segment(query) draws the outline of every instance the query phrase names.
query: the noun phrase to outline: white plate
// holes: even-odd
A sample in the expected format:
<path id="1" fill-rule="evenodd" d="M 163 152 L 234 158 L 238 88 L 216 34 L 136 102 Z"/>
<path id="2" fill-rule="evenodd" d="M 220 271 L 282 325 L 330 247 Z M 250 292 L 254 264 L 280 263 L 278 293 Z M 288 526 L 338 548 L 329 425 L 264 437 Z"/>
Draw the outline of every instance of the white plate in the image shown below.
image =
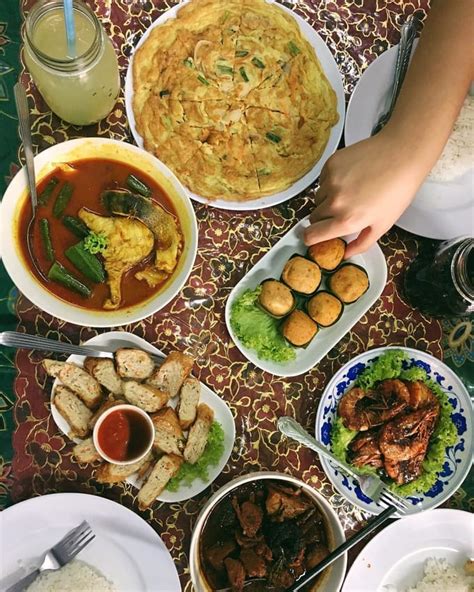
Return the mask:
<path id="1" fill-rule="evenodd" d="M 59 541 L 66 533 L 84 520 L 88 521 L 96 537 L 80 554 L 77 558 L 95 567 L 114 584 L 118 592 L 179 592 L 181 588 L 177 572 L 170 554 L 158 534 L 143 520 L 131 511 L 116 503 L 97 496 L 75 493 L 59 493 L 34 498 L 15 505 L 0 513 L 0 578 L 7 578 L 0 585 L 1 589 L 29 573 L 44 552 Z"/>
<path id="2" fill-rule="evenodd" d="M 400 227 L 415 234 L 430 238 L 443 240 L 465 235 L 472 235 L 474 231 L 474 218 L 472 214 L 474 202 L 474 169 L 452 182 L 438 182 L 426 181 L 421 187 L 412 203 L 396 223 Z M 346 147 L 369 137 L 375 124 L 385 110 L 392 85 L 397 52 L 397 45 L 383 53 L 366 69 L 354 90 L 348 105 L 344 135 Z"/>
<path id="3" fill-rule="evenodd" d="M 429 377 L 438 383 L 441 389 L 448 395 L 453 408 L 452 417 L 458 432 L 458 439 L 455 445 L 447 448 L 444 467 L 430 491 L 407 498 L 414 504 L 420 504 L 423 510 L 434 508 L 448 499 L 461 485 L 471 466 L 473 441 L 473 410 L 468 392 L 454 372 L 441 361 L 424 352 L 401 346 L 372 349 L 357 356 L 342 367 L 333 377 L 323 393 L 317 412 L 315 431 L 316 438 L 326 446 L 330 448 L 330 432 L 337 413 L 338 404 L 343 394 L 351 388 L 356 379 L 366 366 L 388 350 L 400 350 L 409 355 L 411 365 L 419 366 L 426 370 Z M 336 466 L 324 458 L 320 458 L 324 471 L 337 490 L 352 503 L 362 509 L 373 514 L 379 514 L 383 509 L 362 493 L 357 481 L 341 475 Z M 418 510 L 414 506 L 413 513 Z"/>
<path id="4" fill-rule="evenodd" d="M 307 248 L 303 242 L 303 230 L 309 223 L 307 217 L 294 226 L 244 277 L 234 288 L 230 294 L 227 302 L 225 314 L 227 327 L 232 339 L 240 351 L 256 366 L 277 376 L 291 377 L 305 373 L 317 364 L 369 309 L 380 296 L 385 286 L 387 277 L 387 269 L 385 259 L 380 247 L 376 244 L 363 254 L 354 257 L 347 261 L 358 264 L 366 270 L 369 276 L 370 286 L 367 292 L 354 304 L 346 305 L 342 317 L 331 327 L 321 329 L 307 348 L 295 348 L 296 358 L 288 362 L 280 363 L 258 358 L 255 351 L 244 346 L 232 329 L 230 320 L 232 303 L 247 289 L 254 289 L 264 280 L 268 278 L 279 278 L 286 262 L 294 253 L 305 254 Z M 348 241 L 355 237 L 345 237 Z"/>
<path id="5" fill-rule="evenodd" d="M 189 486 L 181 485 L 177 492 L 172 492 L 165 490 L 156 500 L 170 503 L 183 501 L 197 495 L 209 486 L 221 472 L 229 459 L 235 439 L 235 425 L 231 411 L 225 402 L 205 385 L 201 382 L 201 392 L 200 401 L 206 404 L 214 410 L 215 420 L 221 424 L 225 435 L 224 440 L 224 451 L 218 465 L 209 467 L 209 480 L 205 482 L 198 478 Z M 141 338 L 126 332 L 110 332 L 96 336 L 82 344 L 97 346 L 106 345 L 117 349 L 123 347 L 135 347 L 156 355 L 165 356 L 162 352 Z M 51 393 L 51 413 L 56 424 L 63 433 L 68 435 L 70 426 L 58 411 L 54 403 L 54 390 L 61 381 L 55 380 Z M 83 367 L 84 356 L 71 355 L 67 361 Z M 126 480 L 137 488 L 139 481 L 134 475 Z M 176 401 L 172 401 L 171 405 L 176 407 Z M 75 439 L 74 442 L 80 442 L 80 439 Z"/>
<path id="6" fill-rule="evenodd" d="M 466 560 L 474 556 L 474 515 L 464 511 L 447 509 L 439 509 L 408 517 L 394 522 L 377 534 L 364 548 L 354 562 L 345 581 L 342 592 L 386 592 L 389 585 L 395 585 L 398 590 L 404 590 L 409 586 L 414 586 L 423 576 L 424 563 L 429 558 L 445 559 L 457 567 L 462 567 Z"/>
<path id="7" fill-rule="evenodd" d="M 279 7 L 293 17 L 298 24 L 304 36 L 313 47 L 324 72 L 336 94 L 339 120 L 332 129 L 325 149 L 319 160 L 309 172 L 297 181 L 289 189 L 264 197 L 247 201 L 212 200 L 188 191 L 191 198 L 199 202 L 218 208 L 230 210 L 256 210 L 274 206 L 287 200 L 302 192 L 317 179 L 326 161 L 337 149 L 343 131 L 345 112 L 345 97 L 342 79 L 336 63 L 329 49 L 321 37 L 307 22 L 294 12 L 280 4 Z M 130 59 L 125 84 L 125 101 L 127 117 L 131 131 L 137 145 L 143 148 L 143 139 L 139 134 L 136 128 L 132 105 L 133 91 L 133 54 Z M 178 11 L 188 0 L 168 10 L 155 21 L 144 34 L 137 45 L 134 52 L 143 44 L 152 30 L 170 19 L 175 17 Z M 271 4 L 276 0 L 266 0 Z"/>

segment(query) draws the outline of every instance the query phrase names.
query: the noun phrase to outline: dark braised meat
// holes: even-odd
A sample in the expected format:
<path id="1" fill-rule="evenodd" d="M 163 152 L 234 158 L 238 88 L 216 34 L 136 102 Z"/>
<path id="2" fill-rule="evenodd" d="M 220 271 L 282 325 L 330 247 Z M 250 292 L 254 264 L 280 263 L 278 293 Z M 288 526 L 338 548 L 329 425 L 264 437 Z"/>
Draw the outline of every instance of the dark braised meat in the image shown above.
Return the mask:
<path id="1" fill-rule="evenodd" d="M 435 406 L 427 406 L 401 416 L 388 423 L 382 428 L 379 441 L 380 448 L 384 456 L 384 467 L 389 477 L 396 481 L 399 485 L 407 483 L 418 477 L 422 471 L 422 464 L 426 454 L 430 438 L 435 428 L 439 415 L 439 405 Z"/>
<path id="2" fill-rule="evenodd" d="M 224 562 L 227 572 L 228 580 L 231 587 L 234 592 L 242 592 L 244 585 L 246 576 L 244 567 L 242 563 L 238 560 L 227 557 Z"/>
<path id="3" fill-rule="evenodd" d="M 326 545 L 322 544 L 317 544 L 308 551 L 306 558 L 306 569 L 309 570 L 317 565 L 329 554 L 329 550 Z"/>
<path id="4" fill-rule="evenodd" d="M 311 506 L 311 502 L 306 498 L 302 496 L 299 490 L 290 495 L 278 486 L 273 485 L 268 487 L 268 493 L 266 501 L 266 512 L 276 521 L 282 521 L 294 518 L 302 514 Z"/>
<path id="5" fill-rule="evenodd" d="M 265 577 L 267 574 L 267 566 L 264 558 L 256 554 L 254 550 L 248 549 L 243 549 L 240 554 L 240 560 L 244 566 L 246 573 L 248 577 Z"/>
<path id="6" fill-rule="evenodd" d="M 224 559 L 237 549 L 237 544 L 234 539 L 230 539 L 222 542 L 220 542 L 205 550 L 204 552 L 207 560 L 213 568 L 217 571 L 222 571 L 224 568 Z"/>
<path id="7" fill-rule="evenodd" d="M 261 508 L 251 501 L 244 501 L 240 506 L 235 496 L 232 500 L 232 504 L 234 508 L 244 534 L 249 538 L 253 538 L 261 527 L 263 519 L 263 512 Z"/>
<path id="8" fill-rule="evenodd" d="M 211 589 L 231 587 L 234 592 L 240 592 L 245 585 L 245 592 L 261 592 L 271 588 L 273 592 L 283 592 L 295 582 L 307 569 L 308 557 L 315 556 L 317 550 L 327 549 L 327 541 L 323 519 L 319 509 L 310 497 L 300 489 L 273 480 L 240 486 L 230 496 L 224 498 L 209 517 L 203 530 L 201 564 Z"/>
<path id="9" fill-rule="evenodd" d="M 381 451 L 379 447 L 379 429 L 359 433 L 351 442 L 350 441 L 348 458 L 353 465 L 357 467 L 368 466 L 378 469 L 383 467 L 383 460 Z"/>

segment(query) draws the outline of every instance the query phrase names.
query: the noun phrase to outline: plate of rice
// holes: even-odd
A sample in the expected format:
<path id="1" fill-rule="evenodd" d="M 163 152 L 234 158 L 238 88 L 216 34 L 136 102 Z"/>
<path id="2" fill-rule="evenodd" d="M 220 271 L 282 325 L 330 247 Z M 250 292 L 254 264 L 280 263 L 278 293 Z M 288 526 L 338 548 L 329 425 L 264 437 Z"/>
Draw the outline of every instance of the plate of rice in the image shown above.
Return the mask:
<path id="1" fill-rule="evenodd" d="M 472 91 L 466 98 L 451 135 L 438 161 L 418 191 L 413 201 L 395 225 L 418 235 L 439 240 L 449 239 L 465 235 L 472 235 L 474 228 L 472 209 L 474 205 L 474 168 L 473 164 L 474 144 L 474 95 Z M 344 134 L 345 144 L 349 146 L 371 136 L 372 129 L 386 108 L 393 81 L 398 46 L 394 46 L 383 53 L 365 70 L 354 90 L 348 105 Z M 415 40 L 413 52 L 418 44 Z"/>
<path id="2" fill-rule="evenodd" d="M 38 567 L 40 558 L 72 529 L 87 519 L 95 536 L 94 540 L 82 550 L 74 560 L 59 570 L 44 572 L 27 588 L 27 592 L 153 592 L 159 590 L 170 592 L 179 592 L 181 587 L 177 571 L 170 554 L 160 537 L 144 520 L 124 506 L 98 496 L 78 493 L 58 493 L 36 497 L 14 505 L 0 513 L 0 590 L 5 590 Z"/>
<path id="3" fill-rule="evenodd" d="M 473 558 L 474 554 L 474 517 L 471 513 L 459 510 L 438 509 L 406 517 L 392 523 L 369 542 L 355 560 L 346 578 L 342 592 L 471 592 L 474 584 Z"/>

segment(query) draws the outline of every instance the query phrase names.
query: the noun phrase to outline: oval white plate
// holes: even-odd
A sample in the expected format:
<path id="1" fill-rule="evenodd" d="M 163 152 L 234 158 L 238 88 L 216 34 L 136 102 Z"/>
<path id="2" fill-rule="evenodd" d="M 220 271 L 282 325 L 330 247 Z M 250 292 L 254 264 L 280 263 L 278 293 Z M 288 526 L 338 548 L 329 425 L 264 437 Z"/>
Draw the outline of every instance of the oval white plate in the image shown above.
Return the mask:
<path id="1" fill-rule="evenodd" d="M 473 535 L 474 531 L 474 516 L 467 512 L 449 509 L 438 509 L 432 511 L 407 517 L 391 524 L 376 535 L 364 548 L 354 562 L 345 581 L 342 592 L 388 592 L 388 585 L 396 586 L 396 590 L 405 590 L 410 586 L 414 586 L 423 576 L 424 563 L 428 558 L 445 559 L 455 567 L 462 567 L 466 560 L 473 557 L 474 553 Z"/>
<path id="2" fill-rule="evenodd" d="M 160 537 L 143 519 L 119 504 L 98 496 L 75 493 L 57 493 L 34 498 L 17 504 L 0 513 L 0 554 L 2 558 L 0 565 L 0 577 L 5 579 L 0 584 L 2 591 L 35 568 L 37 560 L 69 531 L 84 520 L 88 521 L 96 537 L 80 554 L 77 558 L 95 567 L 112 582 L 119 592 L 141 591 L 146 592 L 180 592 L 181 586 L 173 560 Z"/>
<path id="3" fill-rule="evenodd" d="M 219 475 L 229 459 L 235 439 L 235 426 L 232 414 L 226 403 L 217 395 L 201 382 L 201 394 L 200 401 L 210 406 L 215 414 L 215 420 L 221 424 L 225 435 L 224 442 L 224 451 L 218 465 L 209 467 L 209 480 L 205 482 L 197 478 L 190 486 L 181 485 L 177 492 L 171 492 L 166 490 L 156 499 L 166 503 L 179 502 L 193 497 L 208 487 Z M 142 349 L 150 353 L 165 357 L 162 352 L 141 338 L 130 333 L 124 332 L 109 332 L 94 337 L 87 341 L 83 345 L 97 346 L 106 345 L 115 349 L 123 347 L 132 347 Z M 64 434 L 68 435 L 70 426 L 58 411 L 54 403 L 54 390 L 60 381 L 55 379 L 51 393 L 51 412 L 56 425 Z M 71 355 L 67 361 L 83 367 L 84 356 Z M 134 475 L 126 480 L 138 488 L 139 481 Z M 176 406 L 176 401 L 172 401 L 171 406 Z M 82 441 L 75 438 L 75 442 Z"/>
<path id="4" fill-rule="evenodd" d="M 453 182 L 438 182 L 426 181 L 421 187 L 412 203 L 396 223 L 400 227 L 415 234 L 430 238 L 443 240 L 465 235 L 472 235 L 474 231 L 474 219 L 472 212 L 474 201 L 474 169 Z M 392 84 L 397 52 L 397 45 L 383 53 L 366 69 L 354 90 L 348 105 L 344 136 L 346 147 L 369 137 L 374 126 L 385 109 Z"/>
<path id="5" fill-rule="evenodd" d="M 73 305 L 61 299 L 50 292 L 38 282 L 23 259 L 18 247 L 18 216 L 23 203 L 28 197 L 25 167 L 19 171 L 9 185 L 0 204 L 0 249 L 7 272 L 20 291 L 34 304 L 51 315 L 68 322 L 87 327 L 117 327 L 141 320 L 157 312 L 179 293 L 189 275 L 194 264 L 197 250 L 198 232 L 194 209 L 184 188 L 173 173 L 162 163 L 152 155 L 131 144 L 107 138 L 80 138 L 57 144 L 38 154 L 34 159 L 37 182 L 39 182 L 54 170 L 60 163 L 77 161 L 89 158 L 103 158 L 131 164 L 156 179 L 172 199 L 180 218 L 181 225 L 185 238 L 184 248 L 176 269 L 169 282 L 154 296 L 142 304 L 128 308 L 113 310 L 90 310 Z"/>
<path id="6" fill-rule="evenodd" d="M 308 217 L 297 224 L 254 266 L 234 288 L 230 294 L 226 306 L 225 316 L 227 327 L 233 341 L 246 358 L 256 366 L 277 376 L 291 377 L 305 373 L 318 363 L 367 311 L 380 296 L 385 286 L 387 277 L 387 269 L 385 259 L 380 247 L 376 244 L 363 254 L 354 257 L 348 260 L 363 267 L 368 273 L 370 284 L 368 291 L 354 304 L 346 305 L 341 319 L 331 327 L 321 329 L 307 348 L 295 348 L 296 356 L 294 360 L 282 363 L 259 359 L 255 351 L 244 346 L 234 332 L 230 321 L 232 304 L 247 289 L 254 289 L 264 280 L 268 278 L 279 278 L 286 262 L 294 253 L 305 254 L 307 248 L 304 244 L 302 238 L 304 228 L 308 225 Z M 349 240 L 354 237 L 345 237 Z"/>
<path id="7" fill-rule="evenodd" d="M 212 200 L 188 191 L 191 198 L 201 203 L 222 209 L 247 211 L 272 207 L 289 199 L 302 192 L 317 179 L 326 161 L 337 149 L 343 131 L 345 112 L 345 97 L 342 79 L 336 63 L 329 49 L 321 37 L 307 22 L 294 12 L 284 6 L 278 5 L 296 20 L 303 34 L 315 51 L 323 70 L 336 94 L 337 98 L 337 108 L 339 115 L 339 120 L 332 130 L 325 149 L 319 160 L 310 171 L 286 190 L 264 197 L 247 201 L 240 201 Z M 125 101 L 127 117 L 131 131 L 137 145 L 143 148 L 143 140 L 137 131 L 132 107 L 133 89 L 133 54 L 130 59 L 125 82 Z M 143 35 L 136 47 L 134 52 L 141 46 L 154 28 L 175 17 L 177 12 L 187 1 L 171 8 L 158 18 Z M 270 4 L 276 0 L 267 0 Z"/>
<path id="8" fill-rule="evenodd" d="M 449 395 L 449 399 L 453 407 L 452 417 L 458 432 L 458 440 L 454 447 L 447 447 L 444 467 L 430 491 L 407 498 L 414 504 L 421 504 L 423 510 L 434 508 L 448 499 L 461 485 L 471 465 L 473 440 L 473 413 L 471 401 L 467 390 L 453 371 L 442 362 L 429 354 L 418 350 L 401 346 L 376 348 L 357 356 L 342 367 L 333 377 L 324 391 L 318 408 L 315 429 L 316 438 L 326 446 L 330 448 L 330 432 L 336 416 L 338 403 L 344 393 L 349 390 L 360 373 L 374 360 L 388 350 L 400 350 L 408 354 L 412 365 L 419 366 L 426 370 L 430 378 L 438 383 L 441 389 Z M 352 503 L 362 509 L 373 514 L 379 514 L 383 509 L 362 493 L 357 481 L 341 475 L 336 466 L 321 457 L 323 469 L 335 488 Z M 414 506 L 413 513 L 418 511 Z"/>

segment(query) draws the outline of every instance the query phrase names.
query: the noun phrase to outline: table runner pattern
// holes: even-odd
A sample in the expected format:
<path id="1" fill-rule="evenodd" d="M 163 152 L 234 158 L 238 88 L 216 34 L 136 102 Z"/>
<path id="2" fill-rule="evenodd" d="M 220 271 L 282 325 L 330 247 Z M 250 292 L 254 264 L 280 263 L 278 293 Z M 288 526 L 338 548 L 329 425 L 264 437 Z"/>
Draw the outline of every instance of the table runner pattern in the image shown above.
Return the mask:
<path id="1" fill-rule="evenodd" d="M 237 435 L 231 458 L 216 482 L 202 494 L 185 502 L 167 505 L 158 503 L 140 515 L 156 529 L 169 549 L 178 568 L 183 589 L 191 590 L 187 556 L 193 523 L 209 495 L 237 475 L 259 470 L 286 471 L 315 486 L 335 508 L 347 533 L 360 529 L 367 517 L 333 490 L 314 453 L 281 437 L 275 427 L 279 415 L 292 415 L 313 433 L 317 406 L 326 384 L 337 369 L 354 356 L 370 348 L 386 345 L 403 345 L 427 351 L 440 358 L 458 322 L 444 323 L 449 332 L 444 338 L 442 324 L 413 310 L 403 299 L 401 291 L 403 271 L 415 255 L 421 240 L 395 227 L 379 241 L 388 265 L 388 282 L 381 298 L 328 355 L 308 374 L 288 379 L 271 376 L 246 361 L 232 342 L 225 327 L 224 314 L 226 299 L 233 286 L 297 221 L 310 212 L 314 191 L 314 187 L 290 201 L 272 209 L 254 212 L 227 212 L 194 203 L 199 229 L 199 247 L 195 266 L 181 294 L 160 313 L 125 328 L 167 352 L 179 349 L 197 355 L 196 375 L 227 402 L 235 418 Z M 16 398 L 14 406 L 13 463 L 4 462 L 0 485 L 0 503 L 13 503 L 38 495 L 69 490 L 106 496 L 138 512 L 134 489 L 128 484 L 110 487 L 98 484 L 91 478 L 91 468 L 71 462 L 72 443 L 58 431 L 50 414 L 49 400 L 51 384 L 40 365 L 43 354 L 21 350 L 16 354 L 17 377 L 13 388 Z M 426 0 L 381 2 L 377 0 L 299 0 L 291 3 L 297 13 L 310 22 L 328 44 L 343 75 L 345 90 L 348 97 L 364 68 L 399 39 L 399 27 L 413 11 L 423 18 L 428 7 Z M 110 115 L 97 125 L 80 128 L 68 125 L 52 115 L 22 67 L 21 81 L 26 86 L 33 115 L 33 141 L 37 152 L 70 138 L 99 135 L 132 142 L 125 114 L 123 91 Z M 159 0 L 91 0 L 86 3 L 99 15 L 116 48 L 121 69 L 122 89 L 130 52 L 148 26 L 173 3 Z M 76 343 L 96 335 L 98 331 L 65 323 L 41 311 L 21 295 L 16 302 L 18 330 Z M 467 491 L 474 492 L 470 481 L 454 495 L 447 506 L 473 510 Z M 472 358 L 472 341 L 465 339 L 450 355 L 459 366 Z M 9 289 L 7 296 L 0 290 L 0 298 L 11 304 L 17 295 Z M 2 57 L 2 11 L 0 7 L 0 86 Z M 21 8 L 26 14 L 34 1 L 21 0 Z M 13 158 L 8 173 L 15 173 L 17 158 Z M 0 315 L 0 329 L 8 327 Z M 13 394 L 7 397 L 13 405 Z"/>

